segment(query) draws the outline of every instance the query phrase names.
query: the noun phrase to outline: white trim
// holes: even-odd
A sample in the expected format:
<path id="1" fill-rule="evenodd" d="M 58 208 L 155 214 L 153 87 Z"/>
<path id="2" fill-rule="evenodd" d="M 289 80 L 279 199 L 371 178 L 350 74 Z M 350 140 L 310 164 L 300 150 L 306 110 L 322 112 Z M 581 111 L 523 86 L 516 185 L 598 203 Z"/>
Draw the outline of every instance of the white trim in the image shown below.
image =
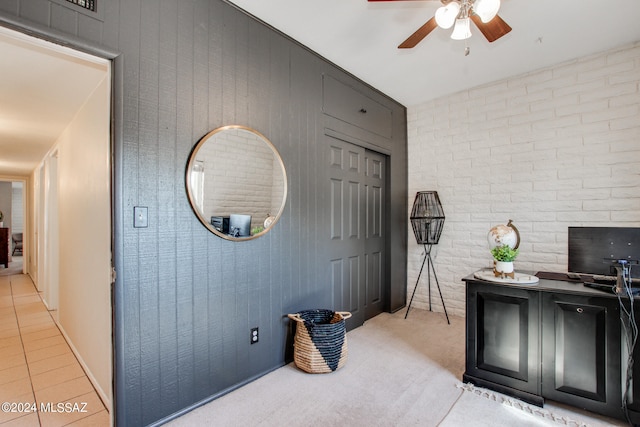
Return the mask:
<path id="1" fill-rule="evenodd" d="M 85 53 L 84 52 L 67 47 L 17 31 L 1 26 L 0 27 L 0 34 L 14 39 L 19 42 L 46 49 L 61 54 L 102 66 L 109 66 L 110 60 Z"/>

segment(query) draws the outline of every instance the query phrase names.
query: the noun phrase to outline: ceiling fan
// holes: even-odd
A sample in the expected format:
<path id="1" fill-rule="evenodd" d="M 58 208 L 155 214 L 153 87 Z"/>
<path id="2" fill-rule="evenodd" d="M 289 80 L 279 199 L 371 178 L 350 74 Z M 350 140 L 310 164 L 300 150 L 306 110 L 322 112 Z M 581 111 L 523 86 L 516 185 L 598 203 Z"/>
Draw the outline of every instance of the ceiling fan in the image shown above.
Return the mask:
<path id="1" fill-rule="evenodd" d="M 513 29 L 497 15 L 501 0 L 440 0 L 443 5 L 436 11 L 435 15 L 397 47 L 401 49 L 413 48 L 438 26 L 445 29 L 455 26 L 451 38 L 458 40 L 463 40 L 471 37 L 470 26 L 472 20 L 488 41 L 493 42 L 508 33 Z M 392 1 L 406 1 L 404 0 L 368 0 L 369 2 Z"/>

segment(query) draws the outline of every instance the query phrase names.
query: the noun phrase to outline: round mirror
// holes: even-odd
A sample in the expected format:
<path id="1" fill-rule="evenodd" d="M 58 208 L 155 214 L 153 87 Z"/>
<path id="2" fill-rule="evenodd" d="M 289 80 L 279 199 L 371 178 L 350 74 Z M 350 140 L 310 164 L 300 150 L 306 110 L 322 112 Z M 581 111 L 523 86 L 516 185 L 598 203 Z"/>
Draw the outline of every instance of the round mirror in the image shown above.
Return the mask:
<path id="1" fill-rule="evenodd" d="M 262 134 L 252 129 L 237 124 L 218 128 L 210 132 L 201 139 L 194 148 L 190 156 L 186 173 L 186 184 L 189 201 L 194 211 L 202 223 L 213 233 L 228 240 L 249 240 L 265 234 L 276 224 L 284 209 L 287 193 L 287 181 L 286 172 L 281 157 L 271 142 Z"/>

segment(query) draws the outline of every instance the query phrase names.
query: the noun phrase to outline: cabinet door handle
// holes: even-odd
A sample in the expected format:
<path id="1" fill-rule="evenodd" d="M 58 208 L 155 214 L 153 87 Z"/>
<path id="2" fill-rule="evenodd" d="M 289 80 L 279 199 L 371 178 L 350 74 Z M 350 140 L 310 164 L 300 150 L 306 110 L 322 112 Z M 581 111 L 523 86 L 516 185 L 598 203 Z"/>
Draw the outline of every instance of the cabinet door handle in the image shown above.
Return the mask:
<path id="1" fill-rule="evenodd" d="M 584 309 L 583 311 L 583 308 L 579 307 L 581 308 L 577 308 L 576 311 L 579 313 L 583 313 Z"/>

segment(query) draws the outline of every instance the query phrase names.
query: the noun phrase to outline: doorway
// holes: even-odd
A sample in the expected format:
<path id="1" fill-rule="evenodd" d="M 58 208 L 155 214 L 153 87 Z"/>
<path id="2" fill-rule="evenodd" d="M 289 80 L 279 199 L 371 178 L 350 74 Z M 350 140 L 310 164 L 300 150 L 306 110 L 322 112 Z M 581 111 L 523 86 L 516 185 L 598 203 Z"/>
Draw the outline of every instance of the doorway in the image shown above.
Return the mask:
<path id="1" fill-rule="evenodd" d="M 387 207 L 387 156 L 343 140 L 327 136 L 329 147 L 329 216 L 329 258 L 331 286 L 335 310 L 352 312 L 352 318 L 347 321 L 348 326 L 353 327 L 361 325 L 366 320 L 382 312 L 386 306 L 389 280 L 387 272 L 388 264 L 386 247 L 387 231 L 386 217 Z"/>
<path id="2" fill-rule="evenodd" d="M 111 183 L 111 88 L 112 74 L 110 61 L 15 31 L 0 26 L 0 53 L 13 59 L 0 65 L 3 81 L 1 99 L 8 104 L 3 110 L 11 111 L 5 127 L 12 135 L 0 135 L 0 147 L 4 150 L 0 165 L 0 176 L 25 180 L 28 194 L 24 240 L 25 252 L 34 255 L 25 260 L 27 272 L 38 286 L 39 293 L 50 309 L 55 308 L 54 320 L 107 408 L 112 406 L 113 363 L 111 287 L 112 244 Z"/>
<path id="3" fill-rule="evenodd" d="M 23 247 L 22 238 L 25 228 L 24 214 L 25 210 L 24 203 L 25 199 L 23 190 L 25 187 L 23 180 L 5 179 L 0 176 L 0 228 L 5 228 L 6 232 L 7 242 L 2 242 L 5 248 L 0 248 L 0 276 L 25 273 L 23 260 L 26 248 Z"/>

